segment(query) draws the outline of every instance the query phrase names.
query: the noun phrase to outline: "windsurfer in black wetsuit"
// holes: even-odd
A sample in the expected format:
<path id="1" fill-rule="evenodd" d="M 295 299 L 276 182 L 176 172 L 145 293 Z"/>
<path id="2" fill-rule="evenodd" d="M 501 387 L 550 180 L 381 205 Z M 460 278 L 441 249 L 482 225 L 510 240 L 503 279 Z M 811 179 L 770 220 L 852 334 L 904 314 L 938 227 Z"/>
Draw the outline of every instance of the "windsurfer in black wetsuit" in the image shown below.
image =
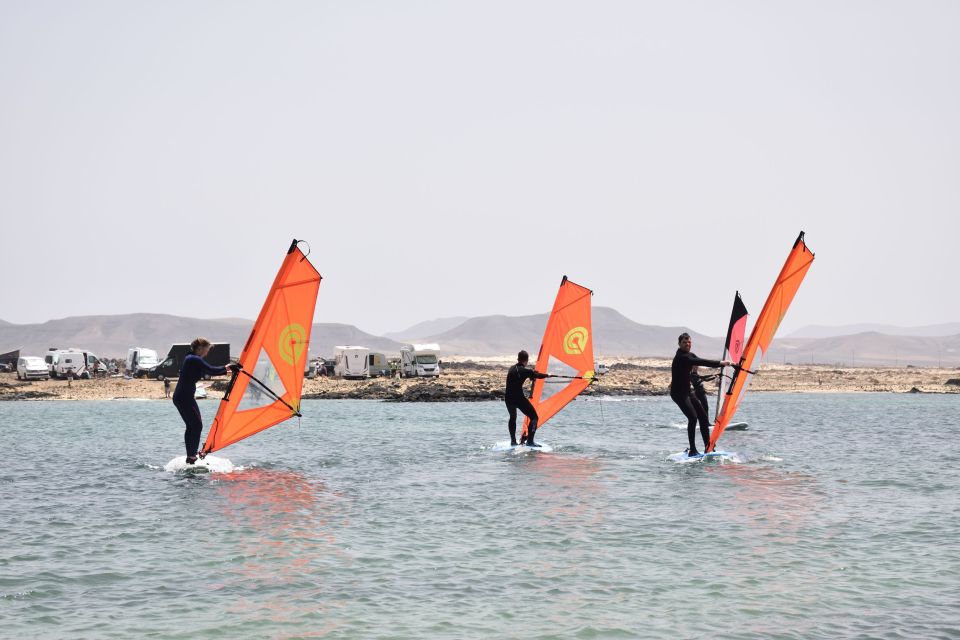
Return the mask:
<path id="1" fill-rule="evenodd" d="M 523 392 L 523 382 L 528 379 L 541 379 L 549 377 L 548 374 L 537 372 L 526 367 L 530 356 L 523 350 L 518 353 L 518 362 L 509 369 L 507 376 L 505 395 L 505 401 L 509 414 L 508 428 L 511 440 L 511 446 L 517 445 L 516 434 L 517 409 L 530 419 L 526 435 L 522 437 L 520 443 L 532 447 L 540 447 L 534 441 L 534 437 L 538 424 L 538 416 L 535 409 Z"/>
<path id="2" fill-rule="evenodd" d="M 212 366 L 204 360 L 211 348 L 211 344 L 207 339 L 198 337 L 191 344 L 191 353 L 187 355 L 182 364 L 173 397 L 173 402 L 185 423 L 184 441 L 186 449 L 186 464 L 192 464 L 196 462 L 202 429 L 202 418 L 195 397 L 197 382 L 207 375 L 222 375 L 239 368 L 235 363 L 227 366 Z"/>
<path id="3" fill-rule="evenodd" d="M 703 392 L 703 405 L 692 387 L 692 379 L 695 367 L 701 366 L 713 368 L 719 368 L 723 366 L 732 366 L 732 362 L 701 359 L 691 352 L 692 341 L 688 333 L 682 333 L 678 339 L 679 346 L 672 363 L 672 375 L 670 391 L 671 398 L 681 409 L 688 420 L 688 435 L 689 447 L 687 452 L 689 456 L 698 455 L 695 442 L 696 424 L 699 419 L 700 425 L 700 430 L 706 453 L 709 446 L 710 433 L 705 392 Z"/>

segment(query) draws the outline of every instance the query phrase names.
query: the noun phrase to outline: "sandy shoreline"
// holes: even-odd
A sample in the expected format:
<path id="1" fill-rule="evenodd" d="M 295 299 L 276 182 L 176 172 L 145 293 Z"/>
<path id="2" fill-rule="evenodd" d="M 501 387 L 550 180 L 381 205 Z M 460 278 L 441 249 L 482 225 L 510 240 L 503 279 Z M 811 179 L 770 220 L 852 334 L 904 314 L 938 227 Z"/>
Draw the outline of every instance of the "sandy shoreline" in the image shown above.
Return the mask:
<path id="1" fill-rule="evenodd" d="M 378 378 L 361 381 L 353 381 L 322 377 L 305 381 L 303 398 L 372 399 L 406 402 L 502 400 L 507 363 L 448 362 L 443 376 L 438 379 L 401 379 Z M 960 393 L 960 370 L 927 368 L 838 368 L 830 366 L 768 365 L 752 381 L 752 391 L 807 392 L 890 392 Z M 65 400 L 164 399 L 163 383 L 154 380 L 114 378 L 82 380 L 17 381 L 15 374 L 0 374 L 0 400 Z M 670 379 L 669 360 L 644 360 L 622 361 L 611 365 L 611 371 L 585 391 L 586 395 L 666 395 Z M 216 401 L 222 397 L 223 382 L 215 379 L 209 383 L 208 401 Z"/>

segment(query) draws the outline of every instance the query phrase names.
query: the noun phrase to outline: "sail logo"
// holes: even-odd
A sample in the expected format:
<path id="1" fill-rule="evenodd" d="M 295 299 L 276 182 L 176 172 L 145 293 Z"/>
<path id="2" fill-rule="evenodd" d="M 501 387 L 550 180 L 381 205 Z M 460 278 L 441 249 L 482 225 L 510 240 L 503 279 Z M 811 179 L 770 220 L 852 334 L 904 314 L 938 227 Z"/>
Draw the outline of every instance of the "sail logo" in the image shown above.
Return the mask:
<path id="1" fill-rule="evenodd" d="M 306 332 L 302 325 L 293 322 L 281 331 L 278 345 L 280 357 L 288 364 L 293 365 L 298 361 L 306 348 Z"/>
<path id="2" fill-rule="evenodd" d="M 568 331 L 563 340 L 563 348 L 566 353 L 572 355 L 577 355 L 581 354 L 585 351 L 589 337 L 589 332 L 585 327 L 577 326 Z"/>

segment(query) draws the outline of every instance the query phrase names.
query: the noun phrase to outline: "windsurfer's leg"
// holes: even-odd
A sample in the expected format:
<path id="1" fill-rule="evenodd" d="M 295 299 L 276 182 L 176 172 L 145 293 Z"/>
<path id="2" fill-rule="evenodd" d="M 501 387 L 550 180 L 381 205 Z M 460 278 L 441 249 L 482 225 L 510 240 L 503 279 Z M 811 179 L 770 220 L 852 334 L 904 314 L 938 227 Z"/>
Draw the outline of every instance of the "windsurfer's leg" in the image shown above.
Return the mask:
<path id="1" fill-rule="evenodd" d="M 697 418 L 696 411 L 692 405 L 690 396 L 681 396 L 671 395 L 672 400 L 679 406 L 688 421 L 688 454 L 693 455 L 698 454 L 695 443 L 695 437 Z"/>
<path id="2" fill-rule="evenodd" d="M 510 436 L 511 445 L 516 445 L 516 429 L 517 407 L 508 401 L 506 404 L 509 415 L 508 428 Z"/>
<path id="3" fill-rule="evenodd" d="M 202 418 L 197 403 L 192 399 L 180 403 L 176 403 L 177 408 L 181 416 L 185 423 L 184 442 L 188 460 L 196 457 L 202 431 Z"/>
<path id="4" fill-rule="evenodd" d="M 708 413 L 706 408 L 705 393 L 704 398 L 696 397 L 692 403 L 696 411 L 700 427 L 700 431 L 704 444 L 704 452 L 706 453 L 708 448 L 710 439 L 709 420 Z"/>
<path id="5" fill-rule="evenodd" d="M 534 443 L 534 436 L 538 426 L 538 415 L 534 407 L 528 400 L 524 399 L 524 403 L 520 404 L 518 407 L 520 410 L 530 421 L 527 427 L 527 432 L 525 438 L 527 446 L 539 446 Z"/>

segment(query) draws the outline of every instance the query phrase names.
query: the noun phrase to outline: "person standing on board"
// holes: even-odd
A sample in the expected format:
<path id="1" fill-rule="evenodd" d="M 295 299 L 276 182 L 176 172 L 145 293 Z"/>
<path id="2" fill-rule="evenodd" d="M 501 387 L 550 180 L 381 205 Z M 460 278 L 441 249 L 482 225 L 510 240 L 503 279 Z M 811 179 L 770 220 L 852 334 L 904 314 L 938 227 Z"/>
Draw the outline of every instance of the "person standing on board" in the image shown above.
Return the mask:
<path id="1" fill-rule="evenodd" d="M 548 374 L 537 372 L 526 367 L 530 356 L 524 349 L 518 353 L 518 362 L 509 369 L 506 382 L 505 401 L 509 415 L 508 427 L 511 440 L 511 446 L 517 446 L 516 433 L 516 422 L 518 410 L 530 419 L 527 435 L 521 438 L 520 444 L 525 444 L 531 447 L 539 447 L 534 441 L 534 436 L 538 423 L 538 416 L 536 410 L 525 395 L 523 389 L 523 382 L 528 379 L 533 380 L 547 378 Z"/>
<path id="2" fill-rule="evenodd" d="M 238 365 L 232 364 L 227 367 L 211 365 L 204 360 L 211 348 L 211 343 L 205 338 L 199 337 L 191 342 L 191 353 L 187 355 L 182 364 L 173 397 L 173 402 L 185 423 L 184 441 L 186 449 L 186 463 L 195 464 L 202 430 L 202 418 L 195 397 L 197 382 L 207 375 L 225 375 L 228 370 L 235 371 L 239 369 Z"/>
<path id="3" fill-rule="evenodd" d="M 692 351 L 692 341 L 690 335 L 683 332 L 678 338 L 679 347 L 672 362 L 672 375 L 670 391 L 671 398 L 680 408 L 688 420 L 688 439 L 689 443 L 688 456 L 698 455 L 695 442 L 696 423 L 699 419 L 700 425 L 700 430 L 704 443 L 705 453 L 709 445 L 710 433 L 706 405 L 701 403 L 692 387 L 691 375 L 694 367 L 701 366 L 715 368 L 734 365 L 728 361 L 705 360 L 697 357 Z"/>

